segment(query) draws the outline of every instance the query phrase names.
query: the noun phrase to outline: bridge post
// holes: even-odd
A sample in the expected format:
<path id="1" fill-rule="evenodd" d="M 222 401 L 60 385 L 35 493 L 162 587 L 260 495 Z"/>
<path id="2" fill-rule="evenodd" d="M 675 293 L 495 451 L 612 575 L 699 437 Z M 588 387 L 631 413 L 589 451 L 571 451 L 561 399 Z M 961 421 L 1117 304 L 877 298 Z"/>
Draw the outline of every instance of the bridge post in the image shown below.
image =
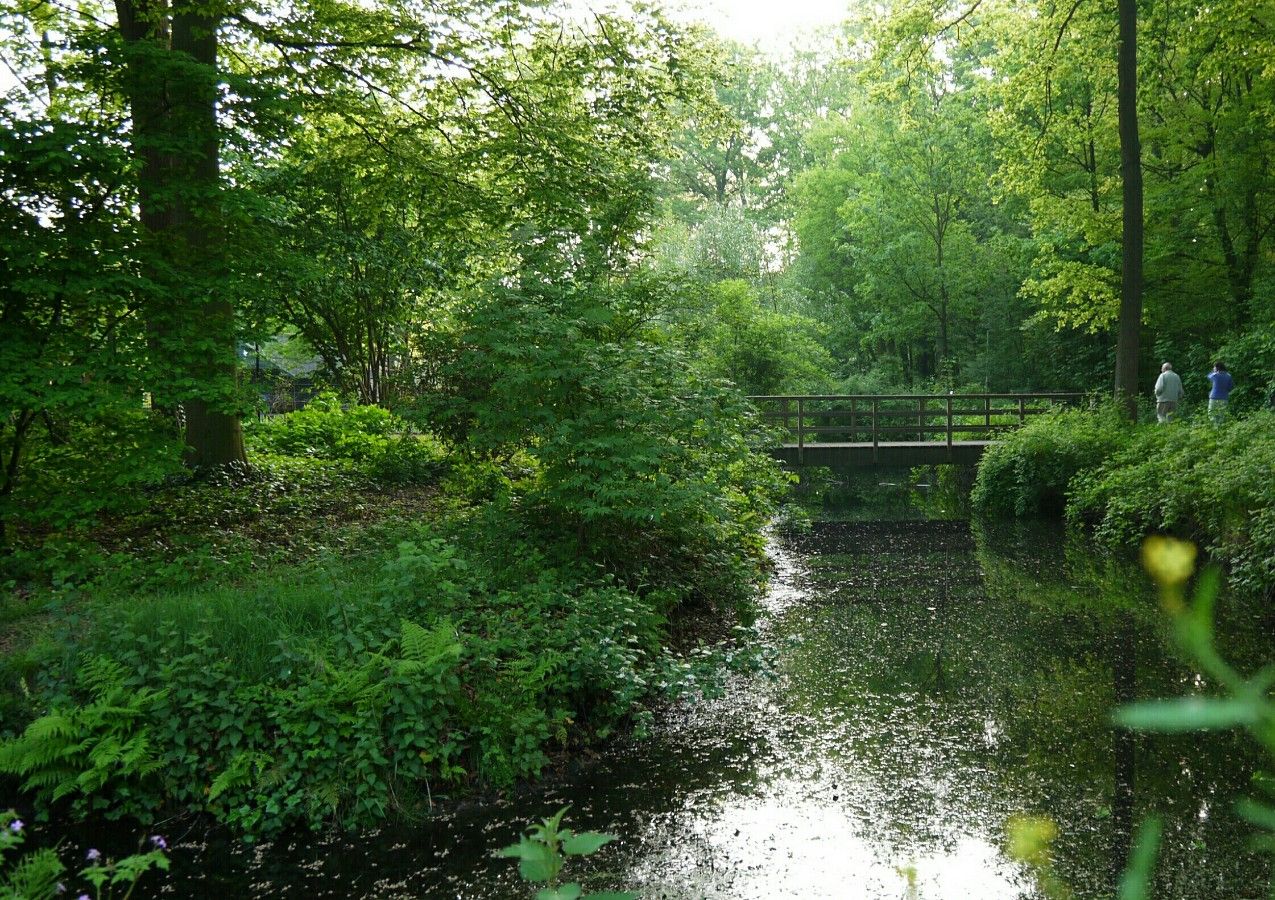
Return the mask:
<path id="1" fill-rule="evenodd" d="M 879 401 L 875 396 L 872 400 L 871 420 L 872 452 L 873 465 L 879 464 L 879 446 L 878 419 Z"/>
<path id="2" fill-rule="evenodd" d="M 953 445 L 953 396 L 949 393 L 946 398 L 946 444 L 950 451 Z"/>
<path id="3" fill-rule="evenodd" d="M 801 398 L 797 398 L 797 426 L 798 448 L 798 463 L 804 466 L 804 400 Z"/>
<path id="4" fill-rule="evenodd" d="M 1025 398 L 1019 396 L 1018 401 L 1018 407 L 1019 425 L 1022 426 L 1025 422 Z"/>

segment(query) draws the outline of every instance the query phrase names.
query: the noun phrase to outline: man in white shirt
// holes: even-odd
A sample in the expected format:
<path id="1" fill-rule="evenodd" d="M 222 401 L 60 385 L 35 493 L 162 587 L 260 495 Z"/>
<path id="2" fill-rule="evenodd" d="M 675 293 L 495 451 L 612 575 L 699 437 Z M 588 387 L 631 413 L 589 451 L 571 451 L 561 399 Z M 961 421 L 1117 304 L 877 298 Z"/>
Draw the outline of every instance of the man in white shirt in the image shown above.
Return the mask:
<path id="1" fill-rule="evenodd" d="M 1162 366 L 1161 372 L 1154 387 L 1156 402 L 1157 421 L 1162 424 L 1170 421 L 1177 405 L 1184 398 L 1184 390 L 1180 377 L 1173 371 L 1172 366 L 1169 362 L 1165 362 Z"/>

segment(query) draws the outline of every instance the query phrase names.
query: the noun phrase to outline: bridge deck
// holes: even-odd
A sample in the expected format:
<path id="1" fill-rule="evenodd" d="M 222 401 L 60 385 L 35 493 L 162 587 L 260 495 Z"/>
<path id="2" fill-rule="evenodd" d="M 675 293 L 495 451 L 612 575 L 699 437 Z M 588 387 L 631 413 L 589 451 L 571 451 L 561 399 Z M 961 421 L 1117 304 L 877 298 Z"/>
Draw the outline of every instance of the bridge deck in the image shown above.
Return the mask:
<path id="1" fill-rule="evenodd" d="M 949 394 L 751 396 L 764 421 L 786 435 L 788 440 L 770 453 L 789 466 L 815 465 L 834 468 L 949 464 L 976 465 L 987 446 L 997 437 L 1058 406 L 1079 403 L 1084 396 L 1073 393 L 1001 393 Z"/>
<path id="2" fill-rule="evenodd" d="M 907 466 L 948 464 L 975 465 L 992 441 L 979 440 L 975 441 L 954 441 L 949 445 L 943 442 L 923 441 L 865 443 L 825 443 L 785 444 L 772 450 L 772 456 L 789 465 L 824 466 L 834 468 L 864 468 L 878 466 Z"/>

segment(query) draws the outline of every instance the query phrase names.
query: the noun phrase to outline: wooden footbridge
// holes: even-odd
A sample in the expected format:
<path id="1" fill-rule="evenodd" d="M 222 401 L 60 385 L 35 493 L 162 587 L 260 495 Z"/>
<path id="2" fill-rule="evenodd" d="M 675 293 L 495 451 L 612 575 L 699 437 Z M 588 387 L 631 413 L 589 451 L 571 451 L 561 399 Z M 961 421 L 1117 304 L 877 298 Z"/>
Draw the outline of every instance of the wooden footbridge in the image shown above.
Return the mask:
<path id="1" fill-rule="evenodd" d="M 1077 393 L 984 393 L 980 394 L 948 394 L 759 396 L 750 398 L 768 423 L 778 427 L 780 442 L 772 448 L 772 455 L 787 465 L 844 468 L 949 464 L 976 465 L 984 450 L 1002 434 L 1059 405 L 1078 404 L 1085 395 Z"/>

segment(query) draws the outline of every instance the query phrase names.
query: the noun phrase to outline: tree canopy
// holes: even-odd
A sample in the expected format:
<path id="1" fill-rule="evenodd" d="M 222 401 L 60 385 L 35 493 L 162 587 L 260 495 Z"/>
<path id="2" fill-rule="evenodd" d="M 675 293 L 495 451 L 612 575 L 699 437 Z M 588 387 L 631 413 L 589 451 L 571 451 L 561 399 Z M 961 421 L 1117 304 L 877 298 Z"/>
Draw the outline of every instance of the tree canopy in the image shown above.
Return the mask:
<path id="1" fill-rule="evenodd" d="M 484 370 L 532 320 L 568 360 L 580 343 L 682 354 L 687 378 L 723 378 L 742 390 L 1105 389 L 1113 381 L 1125 247 L 1116 14 L 1099 2 L 892 0 L 785 54 L 763 54 L 644 5 L 601 14 L 499 0 L 298 4 L 103 2 L 57 4 L 8 0 L 0 9 L 9 79 L 0 104 L 2 478 L 6 517 L 103 480 L 120 488 L 162 480 L 181 461 L 195 468 L 245 462 L 240 421 L 261 403 L 260 347 L 285 347 L 352 402 L 415 410 L 444 430 L 492 385 Z M 1145 287 L 1138 294 L 1141 372 L 1171 358 L 1198 394 L 1206 364 L 1220 355 L 1233 363 L 1239 402 L 1254 405 L 1268 390 L 1275 364 L 1270 233 L 1275 222 L 1270 0 L 1202 7 L 1174 0 L 1142 11 L 1136 78 L 1145 208 Z"/>

